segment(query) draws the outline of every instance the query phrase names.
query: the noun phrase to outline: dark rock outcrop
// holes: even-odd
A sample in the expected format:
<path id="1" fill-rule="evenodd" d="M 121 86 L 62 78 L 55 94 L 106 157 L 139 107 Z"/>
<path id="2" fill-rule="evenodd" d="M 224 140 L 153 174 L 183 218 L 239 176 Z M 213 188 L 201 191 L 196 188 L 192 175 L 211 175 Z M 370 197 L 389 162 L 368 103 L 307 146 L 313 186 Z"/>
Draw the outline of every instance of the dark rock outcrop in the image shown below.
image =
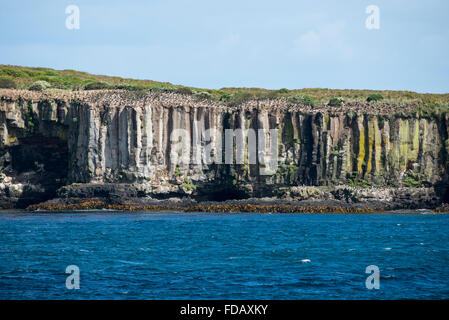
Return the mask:
<path id="1" fill-rule="evenodd" d="M 181 94 L 169 93 L 136 93 L 124 91 L 54 92 L 37 93 L 26 91 L 2 89 L 0 95 L 0 207 L 7 208 L 21 207 L 55 198 L 66 199 L 100 198 L 115 202 L 137 198 L 141 201 L 152 201 L 183 197 L 195 201 L 223 201 L 233 199 L 261 198 L 282 199 L 292 201 L 333 201 L 349 203 L 394 203 L 404 207 L 433 207 L 445 200 L 447 180 L 448 142 L 448 115 L 421 117 L 414 110 L 414 106 L 382 106 L 377 108 L 365 103 L 353 103 L 339 107 L 290 105 L 287 100 L 272 100 L 250 101 L 238 107 L 231 107 Z M 234 140 L 243 147 L 243 163 L 230 165 L 225 163 L 225 129 L 264 129 L 263 136 L 257 136 L 255 144 L 248 144 L 247 134 Z M 272 138 L 270 129 L 277 129 L 277 167 L 270 167 Z M 247 155 L 253 147 L 257 156 L 256 163 L 249 163 Z M 186 129 L 187 137 L 172 136 L 179 129 Z M 213 159 L 222 159 L 222 163 L 209 163 L 206 158 L 209 153 Z M 233 154 L 234 162 L 239 155 Z"/>

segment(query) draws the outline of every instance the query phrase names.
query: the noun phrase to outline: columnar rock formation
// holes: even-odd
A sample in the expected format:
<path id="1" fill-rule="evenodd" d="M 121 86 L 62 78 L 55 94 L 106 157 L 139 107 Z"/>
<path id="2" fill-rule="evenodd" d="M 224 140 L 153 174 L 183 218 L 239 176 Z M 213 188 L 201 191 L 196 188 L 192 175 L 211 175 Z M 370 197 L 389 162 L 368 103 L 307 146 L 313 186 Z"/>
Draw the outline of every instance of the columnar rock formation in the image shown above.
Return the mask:
<path id="1" fill-rule="evenodd" d="M 147 93 L 116 91 L 33 93 L 27 91 L 0 90 L 0 184 L 1 206 L 24 205 L 54 197 L 58 188 L 68 185 L 91 183 L 100 185 L 127 183 L 136 187 L 140 196 L 187 195 L 209 199 L 276 196 L 281 189 L 302 186 L 325 186 L 348 185 L 355 187 L 433 187 L 446 183 L 448 137 L 447 116 L 421 117 L 413 110 L 413 106 L 376 106 L 352 103 L 341 107 L 320 106 L 315 108 L 298 105 L 291 105 L 285 100 L 272 100 L 250 101 L 240 106 L 233 107 L 174 93 Z M 240 164 L 229 165 L 225 163 L 225 129 L 264 129 L 265 142 L 256 134 L 256 145 L 244 137 L 239 141 L 244 147 L 244 161 Z M 270 160 L 270 129 L 277 129 L 277 166 L 261 175 Z M 255 149 L 258 156 L 255 162 L 248 161 L 248 154 Z M 175 134 L 177 129 L 186 129 L 186 137 Z M 215 163 L 206 160 L 208 155 L 215 159 Z"/>

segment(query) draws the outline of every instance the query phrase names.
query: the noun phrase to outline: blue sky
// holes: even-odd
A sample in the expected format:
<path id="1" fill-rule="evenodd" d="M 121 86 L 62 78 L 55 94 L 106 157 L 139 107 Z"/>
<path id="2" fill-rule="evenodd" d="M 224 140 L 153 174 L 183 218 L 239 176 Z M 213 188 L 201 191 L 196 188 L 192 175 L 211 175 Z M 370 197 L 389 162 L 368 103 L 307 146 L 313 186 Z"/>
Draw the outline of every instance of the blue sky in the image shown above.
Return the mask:
<path id="1" fill-rule="evenodd" d="M 57 69 L 73 69 L 92 73 L 161 81 L 206 88 L 236 87 L 295 88 L 384 89 L 442 93 L 449 93 L 449 1 L 445 0 L 339 0 L 304 1 L 294 0 L 221 1 L 141 0 L 69 0 L 48 1 L 44 0 L 1 0 L 0 21 L 0 64 L 49 67 Z M 80 8 L 80 30 L 67 30 L 65 8 L 72 3 Z M 380 30 L 370 30 L 365 27 L 367 5 L 377 5 L 380 10 Z"/>

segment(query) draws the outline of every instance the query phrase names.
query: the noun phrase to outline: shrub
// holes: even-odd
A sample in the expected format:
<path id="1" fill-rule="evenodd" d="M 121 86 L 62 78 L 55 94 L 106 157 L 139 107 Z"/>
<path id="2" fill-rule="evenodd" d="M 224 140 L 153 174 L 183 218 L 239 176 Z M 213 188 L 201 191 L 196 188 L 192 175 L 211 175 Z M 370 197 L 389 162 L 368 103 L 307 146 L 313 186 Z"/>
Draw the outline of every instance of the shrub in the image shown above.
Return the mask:
<path id="1" fill-rule="evenodd" d="M 130 90 L 137 90 L 141 89 L 141 87 L 135 84 L 123 83 L 113 86 L 117 89 Z"/>
<path id="2" fill-rule="evenodd" d="M 277 92 L 282 94 L 283 93 L 288 93 L 289 91 L 289 90 L 285 88 L 282 88 L 277 91 Z"/>
<path id="3" fill-rule="evenodd" d="M 367 98 L 367 102 L 375 101 L 379 101 L 383 99 L 384 98 L 381 94 L 375 93 L 377 94 L 372 94 Z"/>
<path id="4" fill-rule="evenodd" d="M 194 93 L 193 92 L 190 88 L 186 87 L 180 87 L 176 89 L 176 92 L 182 94 L 190 95 Z"/>
<path id="5" fill-rule="evenodd" d="M 237 92 L 231 95 L 229 102 L 230 105 L 235 105 L 233 106 L 239 105 L 254 98 L 254 95 L 248 92 L 237 91 Z"/>
<path id="6" fill-rule="evenodd" d="M 29 88 L 29 90 L 37 91 L 41 91 L 51 87 L 51 86 L 48 82 L 41 80 L 33 83 Z"/>
<path id="7" fill-rule="evenodd" d="M 209 92 L 205 91 L 193 91 L 194 96 L 200 99 L 211 99 L 212 97 L 212 96 Z"/>
<path id="8" fill-rule="evenodd" d="M 0 88 L 16 88 L 17 86 L 15 82 L 15 81 L 10 78 L 5 77 L 1 77 L 0 80 Z"/>
<path id="9" fill-rule="evenodd" d="M 315 101 L 309 96 L 305 94 L 297 94 L 289 98 L 289 100 L 291 103 L 308 105 L 309 106 L 313 106 L 315 105 Z"/>
<path id="10" fill-rule="evenodd" d="M 98 81 L 96 82 L 92 82 L 87 84 L 84 88 L 86 90 L 97 90 L 106 89 L 110 88 L 110 87 L 109 83 L 102 81 Z"/>
<path id="11" fill-rule="evenodd" d="M 342 105 L 344 101 L 344 99 L 340 97 L 336 97 L 338 98 L 331 98 L 328 104 L 330 106 L 342 106 Z"/>
<path id="12" fill-rule="evenodd" d="M 176 91 L 177 88 L 171 85 L 165 84 L 156 84 L 158 85 L 153 85 L 150 87 L 148 88 L 152 91 L 157 92 L 171 92 Z"/>
<path id="13" fill-rule="evenodd" d="M 263 99 L 275 99 L 279 98 L 280 92 L 281 91 L 267 91 L 269 92 L 256 93 L 255 96 L 256 98 Z"/>
<path id="14" fill-rule="evenodd" d="M 219 99 L 219 101 L 226 102 L 230 101 L 231 97 L 231 94 L 225 93 L 226 92 L 222 93 L 221 92 Z"/>
<path id="15" fill-rule="evenodd" d="M 23 70 L 17 69 L 6 67 L 2 67 L 2 74 L 6 74 L 5 75 L 17 78 L 25 77 L 28 75 L 22 71 Z"/>

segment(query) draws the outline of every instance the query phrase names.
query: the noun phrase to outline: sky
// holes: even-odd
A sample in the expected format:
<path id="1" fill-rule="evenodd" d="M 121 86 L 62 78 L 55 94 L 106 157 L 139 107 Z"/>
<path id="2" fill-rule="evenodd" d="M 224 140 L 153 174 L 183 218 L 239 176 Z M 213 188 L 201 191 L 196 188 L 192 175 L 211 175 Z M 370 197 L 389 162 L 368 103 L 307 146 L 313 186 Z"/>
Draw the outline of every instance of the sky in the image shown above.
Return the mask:
<path id="1" fill-rule="evenodd" d="M 239 87 L 259 87 L 271 89 L 320 88 L 351 89 L 406 90 L 420 92 L 449 93 L 449 0 L 311 0 L 307 1 L 293 0 L 184 0 L 56 0 L 0 0 L 0 64 L 5 64 L 62 69 L 71 69 L 93 73 L 141 79 L 148 79 L 204 88 Z M 66 7 L 75 4 L 79 9 L 79 29 L 67 29 L 66 24 Z M 379 8 L 379 29 L 368 29 L 365 22 L 370 15 L 365 9 L 372 4 Z"/>

